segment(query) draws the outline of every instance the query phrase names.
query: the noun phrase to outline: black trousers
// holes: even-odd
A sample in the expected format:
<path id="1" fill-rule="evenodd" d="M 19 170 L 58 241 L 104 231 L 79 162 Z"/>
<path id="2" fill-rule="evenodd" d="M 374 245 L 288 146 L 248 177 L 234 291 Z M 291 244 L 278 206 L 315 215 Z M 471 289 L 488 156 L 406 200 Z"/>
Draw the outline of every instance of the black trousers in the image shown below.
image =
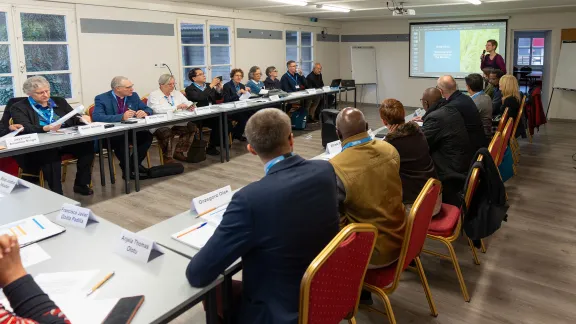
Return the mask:
<path id="1" fill-rule="evenodd" d="M 214 118 L 210 118 L 199 121 L 198 124 L 202 127 L 207 127 L 211 129 L 211 131 L 209 141 L 209 146 L 212 147 L 219 147 L 220 145 L 219 136 L 223 131 L 221 128 L 220 121 L 218 117 L 212 117 Z"/>
<path id="2" fill-rule="evenodd" d="M 153 140 L 153 136 L 148 130 L 142 131 L 136 133 L 138 157 L 139 165 L 145 159 L 148 151 L 151 145 Z M 124 173 L 125 167 L 124 162 L 125 155 L 124 136 L 117 136 L 112 138 L 111 139 L 111 146 L 114 151 L 116 156 L 120 162 L 120 167 Z M 130 144 L 134 143 L 133 142 L 132 133 L 129 133 L 129 137 L 128 139 Z M 133 159 L 133 155 L 130 155 L 129 163 L 132 163 Z"/>
<path id="3" fill-rule="evenodd" d="M 93 142 L 85 142 L 77 144 L 65 146 L 60 148 L 47 150 L 20 155 L 14 157 L 17 162 L 22 169 L 24 173 L 37 174 L 41 169 L 44 174 L 45 181 L 48 182 L 49 188 L 56 193 L 63 194 L 61 179 L 61 168 L 62 156 L 68 154 L 73 155 L 77 160 L 76 164 L 77 168 L 76 176 L 74 186 L 89 186 L 91 181 L 91 171 L 94 158 L 94 149 Z"/>
<path id="4" fill-rule="evenodd" d="M 233 127 L 229 128 L 231 133 L 232 133 L 233 138 L 239 138 L 243 135 L 248 119 L 255 113 L 251 111 L 244 111 L 246 112 L 241 112 L 229 115 L 229 120 L 236 121 L 237 124 Z"/>

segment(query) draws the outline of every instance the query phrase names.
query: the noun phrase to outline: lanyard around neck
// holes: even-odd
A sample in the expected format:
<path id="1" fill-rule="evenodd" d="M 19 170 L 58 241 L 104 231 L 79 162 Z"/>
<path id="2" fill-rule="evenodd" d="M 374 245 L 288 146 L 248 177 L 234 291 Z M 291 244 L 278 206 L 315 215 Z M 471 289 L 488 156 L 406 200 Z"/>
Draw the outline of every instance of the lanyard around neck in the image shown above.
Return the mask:
<path id="1" fill-rule="evenodd" d="M 356 146 L 370 141 L 373 139 L 371 137 L 367 137 L 362 139 L 354 141 L 348 143 L 342 147 L 342 151 L 350 147 Z"/>
<path id="2" fill-rule="evenodd" d="M 47 121 L 45 115 L 36 108 L 30 97 L 29 98 L 29 102 L 34 111 L 38 114 L 40 118 L 44 119 L 48 124 L 51 124 L 53 121 L 54 110 L 49 100 L 48 103 L 50 111 L 50 116 L 48 120 Z"/>
<path id="3" fill-rule="evenodd" d="M 124 103 L 124 107 L 122 107 L 126 110 L 127 97 L 125 96 L 123 99 Z M 117 101 L 117 97 L 113 91 L 112 94 Z"/>
<path id="4" fill-rule="evenodd" d="M 172 107 L 175 105 L 174 98 L 171 94 L 170 97 L 170 101 L 168 96 L 164 96 L 164 97 Z"/>
<path id="5" fill-rule="evenodd" d="M 294 81 L 297 86 L 298 84 L 298 78 L 296 74 L 293 76 L 288 72 L 286 72 L 289 77 Z"/>
<path id="6" fill-rule="evenodd" d="M 265 168 L 265 174 L 267 175 L 272 167 L 278 163 L 284 160 L 289 157 L 293 156 L 293 153 L 289 153 L 277 157 L 273 159 L 266 163 Z"/>

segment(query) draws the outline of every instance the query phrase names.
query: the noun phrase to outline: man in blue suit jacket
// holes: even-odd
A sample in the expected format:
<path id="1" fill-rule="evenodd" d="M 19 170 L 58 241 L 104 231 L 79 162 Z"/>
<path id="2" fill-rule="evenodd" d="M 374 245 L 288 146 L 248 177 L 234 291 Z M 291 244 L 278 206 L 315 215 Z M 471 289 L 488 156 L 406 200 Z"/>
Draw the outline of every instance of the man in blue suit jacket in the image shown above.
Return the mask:
<path id="1" fill-rule="evenodd" d="M 329 162 L 318 160 L 306 160 L 292 153 L 293 139 L 290 120 L 284 112 L 274 108 L 259 110 L 250 118 L 246 127 L 246 133 L 249 143 L 247 147 L 252 154 L 258 155 L 265 165 L 265 176 L 261 180 L 248 185 L 240 190 L 233 196 L 221 223 L 207 243 L 190 261 L 186 274 L 191 285 L 197 287 L 206 286 L 241 256 L 243 263 L 243 292 L 242 305 L 235 314 L 235 323 L 258 324 L 298 324 L 300 284 L 305 271 L 312 261 L 339 231 L 335 172 Z"/>
<path id="2" fill-rule="evenodd" d="M 121 76 L 113 77 L 111 84 L 112 90 L 99 95 L 95 97 L 95 104 L 92 116 L 93 121 L 110 123 L 123 121 L 132 118 L 143 118 L 148 115 L 152 115 L 153 111 L 143 103 L 138 95 L 133 89 L 133 83 L 125 77 Z M 141 176 L 147 176 L 147 169 L 141 165 L 153 140 L 152 134 L 148 130 L 136 132 L 137 142 L 138 159 L 140 164 L 140 170 Z M 124 159 L 125 149 L 123 136 L 111 137 L 111 145 L 119 161 L 123 173 L 123 177 L 125 176 Z M 134 142 L 130 133 L 129 142 Z M 134 170 L 132 170 L 131 177 L 133 177 Z M 129 160 L 132 161 L 132 156 Z"/>

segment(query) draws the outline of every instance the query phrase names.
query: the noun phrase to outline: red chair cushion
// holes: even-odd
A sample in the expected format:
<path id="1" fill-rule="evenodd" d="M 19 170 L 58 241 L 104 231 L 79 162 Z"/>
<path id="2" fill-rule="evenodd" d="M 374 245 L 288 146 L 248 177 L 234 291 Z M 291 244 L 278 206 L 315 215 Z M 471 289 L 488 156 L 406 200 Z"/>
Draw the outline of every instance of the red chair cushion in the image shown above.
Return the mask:
<path id="1" fill-rule="evenodd" d="M 10 157 L 6 157 L 8 158 L 0 158 L 0 171 L 2 171 L 11 175 L 16 176 L 18 175 L 18 165 L 14 159 Z"/>
<path id="2" fill-rule="evenodd" d="M 439 236 L 447 237 L 452 235 L 459 219 L 460 215 L 460 210 L 458 207 L 451 205 L 442 203 L 440 213 L 434 217 L 433 217 L 429 227 L 428 234 Z"/>
<path id="3" fill-rule="evenodd" d="M 371 285 L 381 288 L 384 288 L 390 285 L 394 280 L 395 272 L 398 264 L 396 262 L 384 268 L 375 269 L 367 270 L 364 282 Z"/>

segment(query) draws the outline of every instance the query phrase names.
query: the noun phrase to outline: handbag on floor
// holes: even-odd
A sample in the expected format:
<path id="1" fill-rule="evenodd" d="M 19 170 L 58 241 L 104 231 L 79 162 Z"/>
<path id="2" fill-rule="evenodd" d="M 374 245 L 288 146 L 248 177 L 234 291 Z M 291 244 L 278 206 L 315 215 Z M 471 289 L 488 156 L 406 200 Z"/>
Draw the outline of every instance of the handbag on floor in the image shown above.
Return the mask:
<path id="1" fill-rule="evenodd" d="M 192 163 L 198 163 L 203 161 L 206 160 L 206 149 L 207 143 L 205 140 L 201 140 L 197 139 L 194 138 L 194 139 L 189 148 L 187 154 L 186 161 Z"/>

